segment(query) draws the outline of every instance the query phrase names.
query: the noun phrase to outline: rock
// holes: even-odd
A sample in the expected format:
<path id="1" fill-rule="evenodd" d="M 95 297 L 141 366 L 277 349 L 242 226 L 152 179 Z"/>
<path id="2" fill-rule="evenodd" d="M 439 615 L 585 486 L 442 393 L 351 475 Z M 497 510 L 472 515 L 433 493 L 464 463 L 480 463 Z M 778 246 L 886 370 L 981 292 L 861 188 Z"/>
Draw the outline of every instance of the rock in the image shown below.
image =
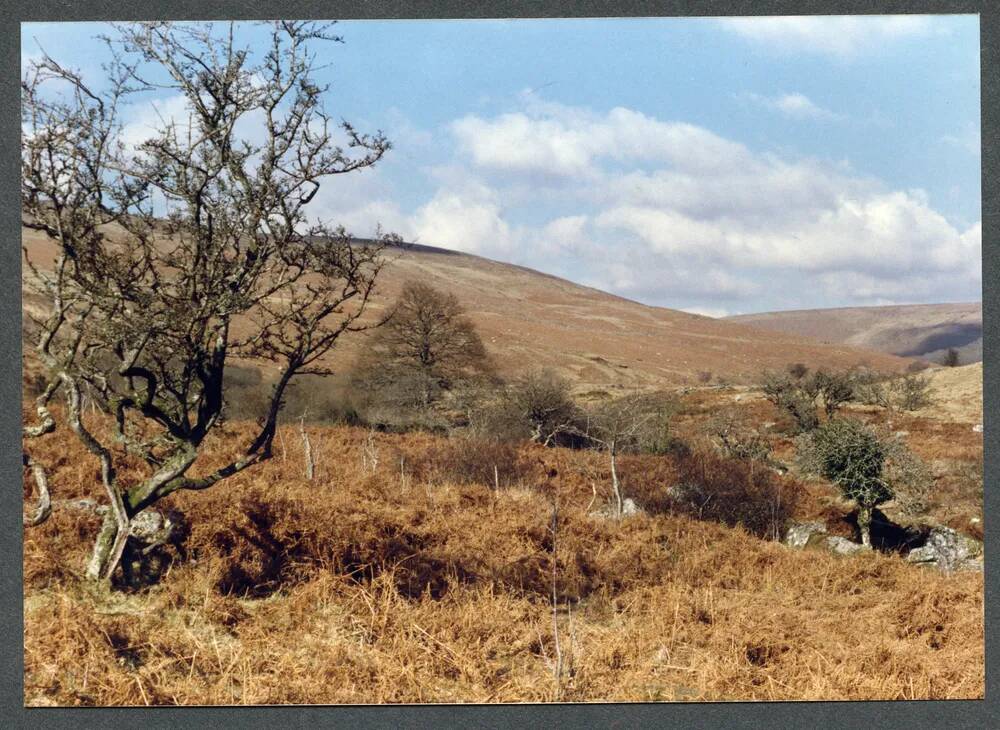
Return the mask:
<path id="1" fill-rule="evenodd" d="M 908 562 L 937 568 L 946 572 L 952 572 L 956 570 L 983 570 L 983 544 L 974 538 L 947 527 L 938 526 L 932 528 L 924 544 L 910 551 L 906 558 Z"/>
<path id="2" fill-rule="evenodd" d="M 639 514 L 644 511 L 630 498 L 625 498 L 623 501 L 623 516 L 629 516 Z"/>
<path id="3" fill-rule="evenodd" d="M 871 550 L 862 544 L 857 543 L 840 536 L 828 536 L 821 545 L 831 552 L 838 555 L 851 555 L 856 553 Z"/>
<path id="4" fill-rule="evenodd" d="M 827 535 L 827 528 L 825 524 L 820 522 L 806 522 L 804 523 L 792 523 L 786 532 L 783 542 L 786 546 L 795 549 L 822 549 L 838 555 L 849 555 L 868 550 L 864 545 L 857 543 L 840 536 Z"/>
<path id="5" fill-rule="evenodd" d="M 643 514 L 645 514 L 644 510 L 638 506 L 634 500 L 630 498 L 624 498 L 622 505 L 622 511 L 621 518 L 625 518 Z M 591 512 L 591 516 L 603 519 L 614 519 L 618 517 L 613 503 Z"/>
<path id="6" fill-rule="evenodd" d="M 794 523 L 787 529 L 783 543 L 787 546 L 796 549 L 805 548 L 812 535 L 817 534 L 826 533 L 827 529 L 824 523 L 818 522 L 807 522 L 805 523 Z"/>
<path id="7" fill-rule="evenodd" d="M 983 431 L 983 424 L 977 424 L 972 427 L 973 432 L 980 433 L 984 432 Z"/>
<path id="8" fill-rule="evenodd" d="M 180 524 L 182 519 L 179 513 L 170 511 L 165 514 L 156 510 L 147 509 L 134 517 L 131 522 L 130 529 L 130 536 L 148 546 L 164 545 L 171 541 Z"/>

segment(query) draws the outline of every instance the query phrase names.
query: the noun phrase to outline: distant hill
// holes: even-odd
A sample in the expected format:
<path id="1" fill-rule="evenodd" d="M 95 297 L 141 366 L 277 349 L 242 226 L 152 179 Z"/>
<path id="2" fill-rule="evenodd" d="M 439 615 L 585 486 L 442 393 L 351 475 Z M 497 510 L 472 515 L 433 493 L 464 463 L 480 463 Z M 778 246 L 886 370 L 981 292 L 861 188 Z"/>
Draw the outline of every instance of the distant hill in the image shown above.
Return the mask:
<path id="1" fill-rule="evenodd" d="M 982 302 L 962 303 L 861 307 L 759 313 L 729 317 L 728 321 L 776 332 L 812 338 L 822 342 L 849 345 L 904 356 L 939 362 L 949 348 L 958 350 L 961 364 L 982 361 Z"/>
<path id="2" fill-rule="evenodd" d="M 780 368 L 791 362 L 836 368 L 865 363 L 887 370 L 903 370 L 909 361 L 894 356 L 840 344 L 825 345 L 797 335 L 756 329 L 743 324 L 642 304 L 526 268 L 444 249 L 406 244 L 387 251 L 390 262 L 384 270 L 370 311 L 372 318 L 385 310 L 408 279 L 418 279 L 456 295 L 476 324 L 501 373 L 508 375 L 539 367 L 552 367 L 571 379 L 578 389 L 648 388 L 727 379 L 738 383 L 756 378 L 762 370 Z M 366 334 L 346 336 L 332 354 L 329 364 L 338 372 L 346 370 L 366 344 Z M 51 260 L 53 248 L 38 232 L 23 230 L 23 242 L 38 261 Z M 37 304 L 26 294 L 23 303 L 28 309 Z"/>

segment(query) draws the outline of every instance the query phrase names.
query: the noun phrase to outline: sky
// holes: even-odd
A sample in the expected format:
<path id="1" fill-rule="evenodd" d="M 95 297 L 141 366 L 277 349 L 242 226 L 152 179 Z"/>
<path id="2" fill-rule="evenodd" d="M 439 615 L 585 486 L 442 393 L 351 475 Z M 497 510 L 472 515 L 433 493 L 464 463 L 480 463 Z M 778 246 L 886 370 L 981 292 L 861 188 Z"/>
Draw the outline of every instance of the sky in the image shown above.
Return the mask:
<path id="1" fill-rule="evenodd" d="M 981 299 L 979 25 L 977 16 L 910 16 L 853 17 L 580 19 L 481 21 L 344 21 L 335 27 L 344 42 L 317 48 L 324 65 L 316 79 L 329 84 L 326 108 L 364 131 L 384 130 L 394 147 L 377 166 L 329 180 L 310 205 L 315 217 L 345 225 L 357 236 L 371 235 L 377 224 L 412 241 L 519 264 L 639 301 L 714 316 L 775 310 Z M 105 50 L 94 37 L 109 30 L 99 23 L 22 24 L 22 66 L 43 51 L 99 84 Z M 176 114 L 179 99 L 155 94 L 127 110 L 125 134 L 140 139 L 161 114 Z M 239 36 L 251 49 L 260 48 L 260 30 L 244 25 Z"/>

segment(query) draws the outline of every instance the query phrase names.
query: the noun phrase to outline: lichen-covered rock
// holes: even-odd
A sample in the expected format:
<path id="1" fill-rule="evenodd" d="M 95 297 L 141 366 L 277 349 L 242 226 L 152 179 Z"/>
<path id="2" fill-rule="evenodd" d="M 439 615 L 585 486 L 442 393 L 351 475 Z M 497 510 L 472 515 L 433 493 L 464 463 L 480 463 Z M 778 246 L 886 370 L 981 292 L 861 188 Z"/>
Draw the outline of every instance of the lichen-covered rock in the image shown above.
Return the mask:
<path id="1" fill-rule="evenodd" d="M 157 510 L 147 509 L 135 516 L 130 522 L 130 536 L 146 546 L 156 546 L 170 543 L 182 521 L 181 515 L 173 510 L 163 513 Z"/>
<path id="2" fill-rule="evenodd" d="M 783 541 L 786 546 L 796 549 L 805 548 L 812 535 L 826 533 L 827 530 L 826 525 L 820 522 L 807 522 L 805 523 L 792 523 L 787 530 Z"/>
<path id="3" fill-rule="evenodd" d="M 621 517 L 624 518 L 646 513 L 638 506 L 634 500 L 630 498 L 624 498 L 622 505 L 622 512 Z M 591 513 L 591 516 L 604 519 L 612 519 L 618 517 L 614 504 L 609 504 Z"/>
<path id="4" fill-rule="evenodd" d="M 931 529 L 926 541 L 923 545 L 910 551 L 906 558 L 909 562 L 938 568 L 946 572 L 958 570 L 983 570 L 983 544 L 974 538 L 947 527 L 938 526 Z"/>
<path id="5" fill-rule="evenodd" d="M 857 543 L 840 536 L 827 536 L 822 543 L 823 547 L 835 554 L 840 555 L 850 555 L 869 550 L 871 549 L 862 544 Z"/>

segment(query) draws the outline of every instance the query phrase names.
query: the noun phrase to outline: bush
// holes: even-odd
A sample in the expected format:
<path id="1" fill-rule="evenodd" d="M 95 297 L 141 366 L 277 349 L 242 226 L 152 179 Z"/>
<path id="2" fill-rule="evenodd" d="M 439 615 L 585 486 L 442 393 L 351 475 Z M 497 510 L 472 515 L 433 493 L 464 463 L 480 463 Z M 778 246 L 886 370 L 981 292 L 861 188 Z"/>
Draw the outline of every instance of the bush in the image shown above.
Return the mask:
<path id="1" fill-rule="evenodd" d="M 531 440 L 544 445 L 555 445 L 572 438 L 573 433 L 580 430 L 580 411 L 570 395 L 570 382 L 548 368 L 525 373 L 513 381 L 503 394 L 496 411 L 507 424 L 507 429 L 522 433 Z"/>
<path id="2" fill-rule="evenodd" d="M 533 472 L 532 464 L 522 457 L 514 444 L 494 439 L 471 439 L 456 437 L 448 440 L 442 447 L 426 451 L 412 463 L 416 478 L 424 481 L 437 480 L 460 484 L 477 484 L 491 488 L 515 486 L 529 479 Z"/>
<path id="3" fill-rule="evenodd" d="M 934 485 L 933 475 L 926 464 L 900 441 L 892 441 L 888 444 L 885 474 L 895 493 L 895 499 L 901 513 L 910 517 L 927 514 Z"/>
<path id="4" fill-rule="evenodd" d="M 820 370 L 813 375 L 811 387 L 822 399 L 826 416 L 831 417 L 845 403 L 852 401 L 854 397 L 853 377 L 849 371 L 834 373 Z"/>
<path id="5" fill-rule="evenodd" d="M 866 425 L 855 419 L 832 419 L 799 440 L 797 458 L 803 471 L 824 477 L 837 486 L 845 497 L 855 502 L 859 508 L 858 522 L 864 545 L 870 545 L 871 509 L 895 497 L 893 489 L 883 473 L 890 446 L 882 440 Z"/>
<path id="6" fill-rule="evenodd" d="M 954 348 L 949 348 L 942 358 L 942 364 L 947 367 L 957 367 L 960 363 L 960 356 L 958 351 Z"/>
<path id="7" fill-rule="evenodd" d="M 860 368 L 853 373 L 853 388 L 855 400 L 859 403 L 887 408 L 891 405 L 888 384 L 890 376 L 869 368 Z"/>
<path id="8" fill-rule="evenodd" d="M 305 422 L 328 425 L 340 425 L 363 426 L 368 424 L 358 411 L 350 397 L 342 390 L 335 387 L 326 377 L 307 375 L 299 378 L 290 386 L 286 400 L 285 412 L 292 418 L 305 416 Z"/>
<path id="9" fill-rule="evenodd" d="M 786 368 L 787 373 L 796 380 L 800 380 L 808 374 L 809 368 L 804 363 L 798 362 L 800 363 L 791 363 Z"/>
<path id="10" fill-rule="evenodd" d="M 707 452 L 699 452 L 677 460 L 677 484 L 669 490 L 673 509 L 698 519 L 719 522 L 731 527 L 739 526 L 760 537 L 776 540 L 780 539 L 787 521 L 793 515 L 799 494 L 798 485 L 788 483 L 769 469 L 748 460 L 721 457 Z"/>
<path id="11" fill-rule="evenodd" d="M 293 380 L 286 391 L 283 419 L 296 420 L 304 416 L 307 423 L 333 425 L 365 425 L 365 421 L 355 408 L 352 401 L 326 377 L 315 375 L 302 375 Z M 227 395 L 225 413 L 226 417 L 231 420 L 255 421 L 265 415 L 274 383 L 264 377 L 257 368 L 232 365 L 226 367 L 225 378 Z"/>
<path id="12" fill-rule="evenodd" d="M 729 458 L 754 460 L 769 464 L 772 450 L 770 442 L 758 429 L 752 427 L 731 409 L 718 414 L 706 423 L 706 431 L 723 457 Z"/>
<path id="13" fill-rule="evenodd" d="M 678 513 L 701 520 L 718 522 L 731 527 L 741 526 L 752 534 L 769 539 L 779 540 L 797 504 L 800 490 L 799 485 L 781 478 L 773 471 L 753 461 L 722 457 L 711 451 L 690 451 L 671 459 L 643 455 L 623 456 L 620 465 L 626 496 L 633 498 L 642 509 L 651 514 L 664 513 Z"/>
<path id="14" fill-rule="evenodd" d="M 816 394 L 807 387 L 808 383 L 794 379 L 790 376 L 776 373 L 765 373 L 761 385 L 762 390 L 766 398 L 779 408 L 788 413 L 792 418 L 796 429 L 800 432 L 809 432 L 818 426 L 818 417 L 816 412 L 815 401 Z"/>
<path id="15" fill-rule="evenodd" d="M 931 405 L 933 401 L 929 377 L 915 373 L 908 373 L 892 381 L 890 388 L 895 404 L 903 410 L 910 411 L 917 410 Z"/>

